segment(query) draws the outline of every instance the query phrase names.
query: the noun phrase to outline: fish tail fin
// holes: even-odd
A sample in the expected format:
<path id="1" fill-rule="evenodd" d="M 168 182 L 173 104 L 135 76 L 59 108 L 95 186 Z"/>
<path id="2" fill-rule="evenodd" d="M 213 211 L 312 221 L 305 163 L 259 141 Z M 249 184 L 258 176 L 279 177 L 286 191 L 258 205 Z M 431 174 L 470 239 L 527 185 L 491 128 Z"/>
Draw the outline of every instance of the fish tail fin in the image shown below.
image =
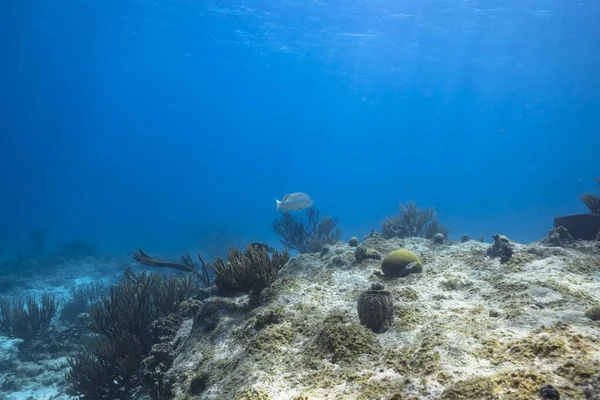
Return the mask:
<path id="1" fill-rule="evenodd" d="M 276 199 L 276 210 L 279 210 L 281 206 L 282 201 L 280 201 Z"/>

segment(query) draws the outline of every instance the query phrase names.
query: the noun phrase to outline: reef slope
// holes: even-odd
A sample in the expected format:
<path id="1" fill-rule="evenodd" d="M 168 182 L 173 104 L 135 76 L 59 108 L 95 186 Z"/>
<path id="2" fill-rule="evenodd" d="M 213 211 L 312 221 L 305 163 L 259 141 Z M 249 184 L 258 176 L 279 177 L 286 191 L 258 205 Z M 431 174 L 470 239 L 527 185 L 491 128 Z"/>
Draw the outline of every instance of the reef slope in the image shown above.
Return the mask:
<path id="1" fill-rule="evenodd" d="M 279 280 L 263 292 L 261 306 L 248 312 L 247 297 L 205 299 L 196 318 L 187 320 L 179 331 L 175 361 L 165 377 L 171 392 L 178 399 L 536 399 L 541 387 L 551 384 L 560 392 L 562 399 L 596 399 L 600 390 L 600 323 L 592 321 L 593 307 L 600 304 L 600 251 L 594 242 L 577 242 L 566 247 L 548 247 L 541 242 L 528 245 L 512 244 L 514 251 L 510 260 L 503 262 L 486 254 L 490 245 L 476 241 L 438 245 L 423 239 L 385 239 L 375 236 L 366 239 L 362 246 L 376 250 L 383 255 L 400 248 L 411 250 L 422 259 L 423 272 L 389 280 L 381 276 L 381 261 L 376 259 L 356 261 L 353 247 L 341 244 L 327 248 L 320 253 L 295 256 L 281 271 Z M 360 324 L 357 311 L 357 299 L 376 282 L 383 283 L 393 298 L 395 318 L 391 329 L 384 333 L 375 334 Z"/>

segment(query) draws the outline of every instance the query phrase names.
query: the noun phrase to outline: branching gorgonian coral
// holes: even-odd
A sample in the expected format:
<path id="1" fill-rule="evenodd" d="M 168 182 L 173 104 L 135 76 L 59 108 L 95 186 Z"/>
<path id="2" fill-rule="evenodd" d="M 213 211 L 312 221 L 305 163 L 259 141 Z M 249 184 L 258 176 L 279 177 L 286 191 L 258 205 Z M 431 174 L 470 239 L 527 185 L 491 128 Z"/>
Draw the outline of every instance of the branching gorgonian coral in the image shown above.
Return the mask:
<path id="1" fill-rule="evenodd" d="M 591 214 L 595 214 L 600 215 L 600 198 L 598 195 L 590 193 L 586 193 L 579 197 L 589 209 Z M 600 184 L 600 179 L 598 176 L 596 179 L 599 184 Z"/>
<path id="2" fill-rule="evenodd" d="M 442 233 L 446 239 L 450 232 L 449 228 L 442 225 L 437 221 L 435 211 L 432 207 L 419 208 L 413 200 L 406 203 L 399 202 L 399 212 L 396 216 L 390 217 L 383 221 L 381 233 L 383 237 L 387 239 L 395 237 L 403 238 L 410 237 L 422 237 L 430 239 L 434 237 L 437 233 Z"/>
<path id="3" fill-rule="evenodd" d="M 288 248 L 294 249 L 302 253 L 306 253 L 319 252 L 324 245 L 331 244 L 335 244 L 340 238 L 342 233 L 341 229 L 337 227 L 339 221 L 335 218 L 325 216 L 321 218 L 319 211 L 313 208 L 308 208 L 306 215 L 306 222 L 300 217 L 296 216 L 291 213 L 284 213 L 272 223 L 272 230 L 281 237 L 281 243 Z"/>
<path id="4" fill-rule="evenodd" d="M 12 338 L 17 338 L 23 340 L 19 347 L 25 348 L 46 334 L 50 326 L 58 308 L 58 303 L 53 295 L 43 293 L 39 303 L 34 296 L 27 296 L 24 301 L 22 297 L 11 301 L 6 298 L 0 299 L 0 334 Z"/>

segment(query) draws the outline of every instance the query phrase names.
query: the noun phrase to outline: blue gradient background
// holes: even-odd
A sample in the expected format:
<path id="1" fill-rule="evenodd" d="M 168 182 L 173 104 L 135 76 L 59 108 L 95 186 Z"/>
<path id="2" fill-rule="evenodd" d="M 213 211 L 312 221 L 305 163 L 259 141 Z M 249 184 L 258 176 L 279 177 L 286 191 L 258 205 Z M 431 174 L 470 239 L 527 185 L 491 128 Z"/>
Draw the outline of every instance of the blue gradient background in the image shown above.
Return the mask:
<path id="1" fill-rule="evenodd" d="M 520 2 L 516 1 L 332 1 L 314 2 L 258 1 L 213 3 L 189 1 L 42 1 L 7 1 L 0 4 L 0 184 L 0 235 L 13 250 L 27 245 L 27 232 L 44 227 L 52 244 L 82 238 L 96 242 L 105 253 L 125 253 L 141 246 L 150 252 L 176 252 L 199 247 L 212 256 L 229 244 L 241 245 L 250 239 L 278 243 L 269 226 L 275 214 L 275 199 L 295 190 L 309 193 L 322 213 L 338 217 L 346 238 L 379 228 L 382 218 L 397 211 L 398 200 L 436 207 L 440 221 L 452 228 L 452 237 L 504 234 L 523 243 L 545 237 L 556 215 L 588 212 L 577 197 L 585 191 L 597 191 L 600 139 L 600 8 L 590 2 L 582 5 L 565 0 Z"/>

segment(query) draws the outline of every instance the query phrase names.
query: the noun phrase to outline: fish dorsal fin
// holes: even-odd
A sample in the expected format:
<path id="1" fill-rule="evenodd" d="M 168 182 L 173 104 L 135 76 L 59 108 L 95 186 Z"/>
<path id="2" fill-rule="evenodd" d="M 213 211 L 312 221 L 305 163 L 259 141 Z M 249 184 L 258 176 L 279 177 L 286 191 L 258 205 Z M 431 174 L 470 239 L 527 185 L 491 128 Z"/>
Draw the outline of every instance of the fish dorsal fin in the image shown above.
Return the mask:
<path id="1" fill-rule="evenodd" d="M 291 196 L 288 192 L 288 194 L 286 194 L 283 198 L 282 202 L 284 202 Z"/>

